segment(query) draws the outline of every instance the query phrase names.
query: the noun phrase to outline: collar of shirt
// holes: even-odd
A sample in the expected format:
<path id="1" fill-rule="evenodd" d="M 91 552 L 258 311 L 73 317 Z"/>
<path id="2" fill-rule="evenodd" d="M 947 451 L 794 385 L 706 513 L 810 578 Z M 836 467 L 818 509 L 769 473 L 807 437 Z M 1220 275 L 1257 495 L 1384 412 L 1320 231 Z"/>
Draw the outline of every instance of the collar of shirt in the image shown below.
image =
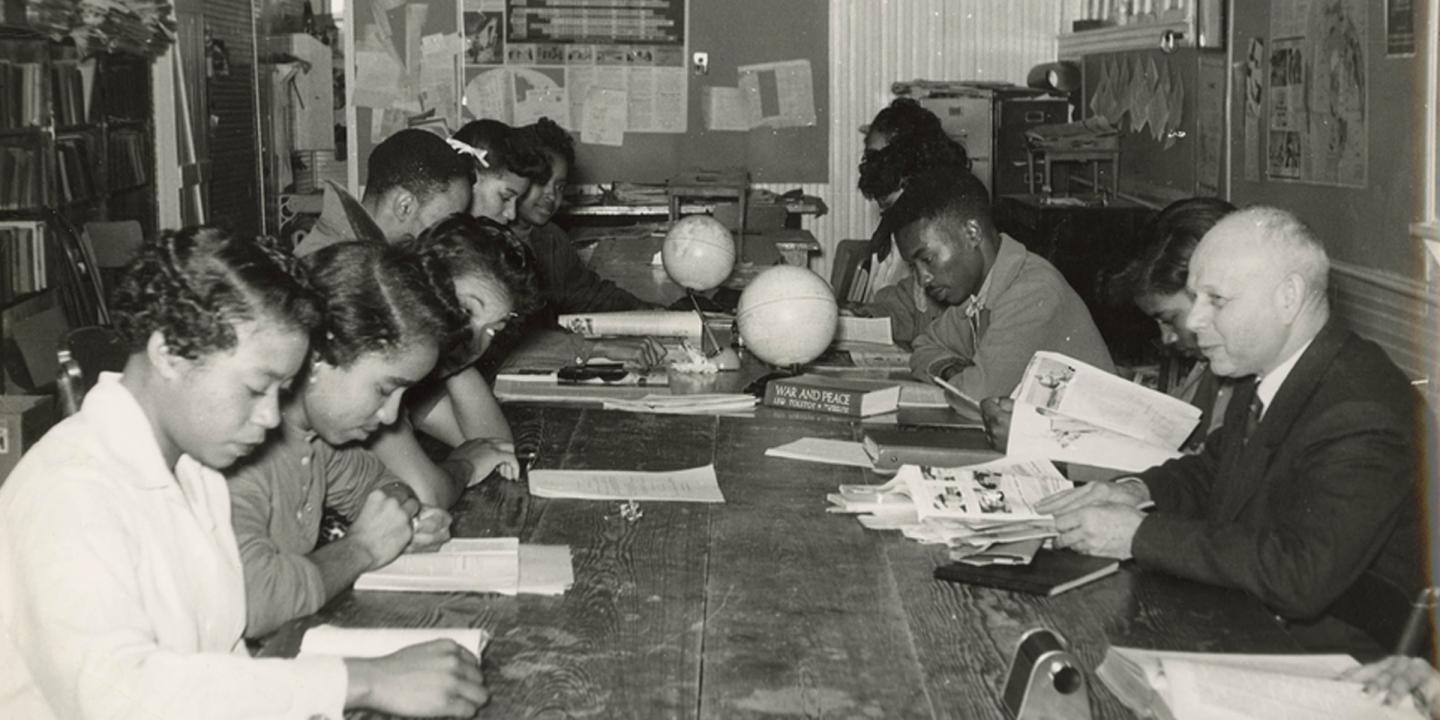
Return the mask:
<path id="1" fill-rule="evenodd" d="M 102 372 L 93 388 L 85 395 L 81 412 L 103 442 L 115 452 L 115 456 L 130 459 L 138 472 L 115 474 L 147 489 L 170 487 L 176 482 L 171 468 L 167 467 L 152 425 L 137 400 L 121 382 L 122 374 L 113 372 Z M 186 464 L 187 456 L 182 456 L 177 468 Z"/>
<path id="2" fill-rule="evenodd" d="M 1273 399 L 1300 358 L 1313 342 L 1313 338 L 1308 341 L 1272 371 L 1262 377 L 1257 378 L 1257 385 L 1256 394 L 1262 403 L 1261 418 L 1268 412 Z"/>
<path id="3" fill-rule="evenodd" d="M 1003 294 L 1020 272 L 1027 251 L 1024 245 L 1005 234 L 1001 234 L 996 259 L 978 290 L 965 304 L 963 310 L 966 318 L 974 318 L 982 311 L 988 308 L 991 298 Z"/>

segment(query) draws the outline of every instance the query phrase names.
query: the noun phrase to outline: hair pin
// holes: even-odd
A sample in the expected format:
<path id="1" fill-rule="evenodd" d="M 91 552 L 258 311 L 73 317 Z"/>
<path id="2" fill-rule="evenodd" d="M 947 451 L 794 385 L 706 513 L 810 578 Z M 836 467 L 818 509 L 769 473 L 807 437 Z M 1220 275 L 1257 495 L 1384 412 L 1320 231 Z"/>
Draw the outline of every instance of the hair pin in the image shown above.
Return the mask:
<path id="1" fill-rule="evenodd" d="M 476 159 L 482 167 L 489 169 L 490 165 L 487 159 L 487 151 L 480 149 L 452 137 L 444 139 L 446 143 L 457 152 L 470 155 Z"/>

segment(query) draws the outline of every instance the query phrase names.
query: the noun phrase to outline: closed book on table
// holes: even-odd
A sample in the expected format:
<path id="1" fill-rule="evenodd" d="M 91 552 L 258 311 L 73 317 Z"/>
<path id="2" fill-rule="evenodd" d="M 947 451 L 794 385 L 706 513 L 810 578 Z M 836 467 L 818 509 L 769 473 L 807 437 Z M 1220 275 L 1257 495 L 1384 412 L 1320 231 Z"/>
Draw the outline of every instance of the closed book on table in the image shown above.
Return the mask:
<path id="1" fill-rule="evenodd" d="M 870 428 L 865 431 L 863 443 L 875 469 L 880 471 L 895 470 L 905 464 L 938 467 L 959 467 L 983 463 L 1002 457 L 1002 453 L 993 449 L 984 428 L 913 428 L 904 426 L 892 428 Z"/>
<path id="2" fill-rule="evenodd" d="M 932 574 L 936 579 L 1046 596 L 1054 596 L 1114 573 L 1118 570 L 1119 562 L 1113 559 L 1084 555 L 1066 550 L 1040 549 L 1031 564 L 1019 566 L 991 566 L 977 567 L 957 562 L 937 567 Z"/>
<path id="3" fill-rule="evenodd" d="M 763 404 L 771 407 L 801 410 L 857 417 L 861 417 L 897 411 L 901 387 L 894 382 L 875 381 L 809 374 L 772 380 L 767 383 Z"/>

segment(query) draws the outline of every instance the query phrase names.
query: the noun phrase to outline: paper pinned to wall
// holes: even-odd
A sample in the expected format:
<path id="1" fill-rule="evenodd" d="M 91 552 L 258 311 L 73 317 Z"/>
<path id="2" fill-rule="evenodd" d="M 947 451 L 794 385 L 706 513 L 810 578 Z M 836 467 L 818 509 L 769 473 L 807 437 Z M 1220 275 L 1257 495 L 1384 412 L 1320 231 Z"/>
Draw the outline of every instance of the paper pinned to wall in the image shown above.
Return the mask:
<path id="1" fill-rule="evenodd" d="M 750 115 L 751 105 L 747 103 L 745 93 L 738 87 L 722 87 L 706 86 L 704 90 L 702 109 L 706 129 L 712 131 L 748 131 L 755 121 Z"/>
<path id="2" fill-rule="evenodd" d="M 817 124 L 811 66 L 807 59 L 739 66 L 737 70 L 740 78 L 739 87 L 746 97 L 746 102 L 758 106 L 759 110 L 754 126 L 778 128 L 813 126 Z"/>
<path id="3" fill-rule="evenodd" d="M 466 110 L 475 118 L 486 119 L 493 119 L 510 124 L 513 120 L 510 106 L 513 99 L 513 78 L 507 69 L 493 69 L 475 73 L 468 81 L 464 91 L 463 102 Z"/>
<path id="4" fill-rule="evenodd" d="M 628 121 L 628 92 L 592 86 L 587 93 L 580 122 L 581 143 L 619 147 L 623 145 L 624 135 Z"/>
<path id="5" fill-rule="evenodd" d="M 383 108 L 389 107 L 398 99 L 402 69 L 389 53 L 376 50 L 361 50 L 356 52 L 356 85 L 353 96 L 355 104 L 360 107 Z"/>
<path id="6" fill-rule="evenodd" d="M 547 117 L 564 128 L 571 128 L 569 97 L 565 88 L 553 88 L 541 89 L 531 88 L 525 92 L 525 98 L 516 97 L 513 124 L 518 127 L 532 124 L 543 117 Z"/>
<path id="7" fill-rule="evenodd" d="M 458 33 L 426 35 L 421 41 L 422 49 L 419 73 L 420 100 L 422 108 L 427 111 L 434 111 L 438 117 L 444 120 L 448 129 L 452 131 L 459 128 L 459 103 L 456 95 L 458 62 L 463 43 Z"/>

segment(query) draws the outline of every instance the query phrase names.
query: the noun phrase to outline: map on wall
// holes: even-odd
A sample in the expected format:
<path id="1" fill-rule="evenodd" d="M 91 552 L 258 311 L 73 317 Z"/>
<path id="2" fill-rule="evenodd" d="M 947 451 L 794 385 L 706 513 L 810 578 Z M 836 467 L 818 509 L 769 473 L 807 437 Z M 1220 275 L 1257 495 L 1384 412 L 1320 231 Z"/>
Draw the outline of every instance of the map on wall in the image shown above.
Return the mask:
<path id="1" fill-rule="evenodd" d="M 1277 0 L 1272 4 L 1269 78 L 1266 175 L 1272 179 L 1316 184 L 1365 187 L 1368 173 L 1367 3 L 1363 0 Z"/>
<path id="2" fill-rule="evenodd" d="M 620 146 L 625 132 L 678 133 L 687 132 L 686 0 L 612 0 L 602 3 L 584 3 L 573 0 L 464 0 L 463 19 L 466 44 L 462 105 L 465 119 L 488 118 L 523 126 L 546 116 L 579 135 L 582 143 Z"/>

